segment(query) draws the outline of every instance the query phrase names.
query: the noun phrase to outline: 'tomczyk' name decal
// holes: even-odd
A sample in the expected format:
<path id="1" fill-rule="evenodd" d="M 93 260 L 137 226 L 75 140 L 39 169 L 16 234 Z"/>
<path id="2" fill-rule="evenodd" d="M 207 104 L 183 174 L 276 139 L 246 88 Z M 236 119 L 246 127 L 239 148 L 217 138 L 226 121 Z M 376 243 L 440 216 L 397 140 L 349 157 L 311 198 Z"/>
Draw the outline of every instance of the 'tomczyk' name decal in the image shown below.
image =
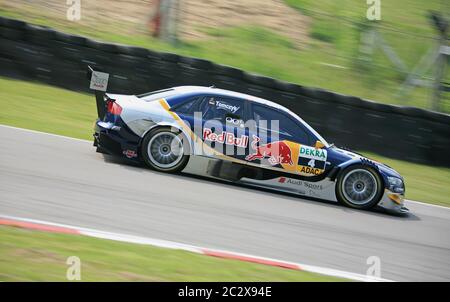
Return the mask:
<path id="1" fill-rule="evenodd" d="M 217 108 L 222 109 L 224 109 L 229 111 L 233 113 L 236 113 L 240 108 L 240 107 L 232 105 L 225 103 L 223 103 L 219 101 L 217 101 L 216 104 Z"/>
<path id="2" fill-rule="evenodd" d="M 239 147 L 246 148 L 248 144 L 248 140 L 249 140 L 247 135 L 241 135 L 241 138 L 235 137 L 234 133 L 226 132 L 224 131 L 220 134 L 213 133 L 211 129 L 207 128 L 204 128 L 203 133 L 203 138 L 205 141 L 209 141 L 221 143 L 223 144 L 224 143 L 228 145 L 233 145 Z"/>

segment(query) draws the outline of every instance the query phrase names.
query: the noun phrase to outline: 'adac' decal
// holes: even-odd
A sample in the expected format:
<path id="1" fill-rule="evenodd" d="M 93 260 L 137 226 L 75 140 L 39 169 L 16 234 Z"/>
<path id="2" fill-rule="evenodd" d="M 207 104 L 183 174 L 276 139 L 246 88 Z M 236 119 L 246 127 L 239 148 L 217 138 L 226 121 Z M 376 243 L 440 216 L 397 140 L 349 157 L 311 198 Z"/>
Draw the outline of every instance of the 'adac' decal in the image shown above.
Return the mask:
<path id="1" fill-rule="evenodd" d="M 323 169 L 313 168 L 306 166 L 300 166 L 300 173 L 304 174 L 308 174 L 321 175 L 319 174 L 323 173 Z"/>
<path id="2" fill-rule="evenodd" d="M 257 159 L 261 159 L 268 158 L 269 163 L 272 165 L 282 164 L 293 165 L 291 147 L 290 149 L 289 145 L 282 141 L 278 141 L 266 144 L 262 144 L 256 145 L 261 139 L 253 134 L 253 140 L 251 145 L 254 151 L 253 153 L 249 154 L 245 159 L 249 161 L 253 161 Z"/>

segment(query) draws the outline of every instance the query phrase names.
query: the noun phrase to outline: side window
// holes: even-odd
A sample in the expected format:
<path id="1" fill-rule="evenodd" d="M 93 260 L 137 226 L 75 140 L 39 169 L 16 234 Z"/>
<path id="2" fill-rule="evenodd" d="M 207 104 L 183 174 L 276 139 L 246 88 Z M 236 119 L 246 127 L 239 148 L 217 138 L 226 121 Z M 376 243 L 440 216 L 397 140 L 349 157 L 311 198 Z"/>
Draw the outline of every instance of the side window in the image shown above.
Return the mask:
<path id="1" fill-rule="evenodd" d="M 280 138 L 285 139 L 303 144 L 310 145 L 312 140 L 309 134 L 299 122 L 295 121 L 292 117 L 285 113 L 269 107 L 256 104 L 252 104 L 253 118 L 258 126 L 259 130 L 266 130 L 269 135 L 272 131 L 277 131 Z M 279 129 L 272 129 L 272 121 L 278 121 Z M 261 123 L 260 121 L 266 121 Z"/>
<path id="2" fill-rule="evenodd" d="M 186 115 L 193 115 L 195 111 L 198 111 L 199 104 L 201 103 L 202 97 L 194 97 L 186 101 L 179 105 L 174 107 L 173 111 Z"/>
<path id="3" fill-rule="evenodd" d="M 203 113 L 203 120 L 214 120 L 225 121 L 227 117 L 231 117 L 237 119 L 242 119 L 244 115 L 244 100 L 232 98 L 227 98 L 214 96 L 206 97 L 201 106 L 201 110 Z"/>

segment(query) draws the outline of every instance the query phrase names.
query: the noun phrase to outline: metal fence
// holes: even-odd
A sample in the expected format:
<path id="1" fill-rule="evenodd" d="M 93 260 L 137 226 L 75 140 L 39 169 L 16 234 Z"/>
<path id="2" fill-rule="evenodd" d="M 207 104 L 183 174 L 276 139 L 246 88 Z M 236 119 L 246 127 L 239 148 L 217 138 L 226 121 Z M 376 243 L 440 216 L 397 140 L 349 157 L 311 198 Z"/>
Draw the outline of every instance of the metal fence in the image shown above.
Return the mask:
<path id="1" fill-rule="evenodd" d="M 298 114 L 324 136 L 328 141 L 357 150 L 364 150 L 395 158 L 421 163 L 444 166 L 450 166 L 450 116 L 417 108 L 396 106 L 377 103 L 356 97 L 343 95 L 324 90 L 310 88 L 248 73 L 235 68 L 216 64 L 206 60 L 180 56 L 175 54 L 156 52 L 148 49 L 103 43 L 82 37 L 62 33 L 48 28 L 31 25 L 22 21 L 0 17 L 0 75 L 19 79 L 40 81 L 52 85 L 78 91 L 89 92 L 86 77 L 87 64 L 97 69 L 110 73 L 109 90 L 114 93 L 135 94 L 180 85 L 213 85 L 217 87 L 245 93 L 271 100 L 285 106 Z"/>

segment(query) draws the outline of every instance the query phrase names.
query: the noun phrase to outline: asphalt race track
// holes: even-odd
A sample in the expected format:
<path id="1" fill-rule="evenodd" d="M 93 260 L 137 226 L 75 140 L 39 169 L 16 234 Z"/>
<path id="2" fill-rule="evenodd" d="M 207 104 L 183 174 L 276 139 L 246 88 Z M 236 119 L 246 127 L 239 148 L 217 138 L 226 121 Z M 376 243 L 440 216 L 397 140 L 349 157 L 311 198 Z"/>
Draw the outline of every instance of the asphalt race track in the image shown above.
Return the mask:
<path id="1" fill-rule="evenodd" d="M 290 195 L 268 192 L 185 175 L 168 175 L 114 161 L 97 153 L 90 142 L 43 134 L 0 126 L 0 214 L 16 216 L 97 229 L 168 240 L 200 246 L 227 250 L 365 274 L 368 267 L 366 261 L 369 256 L 378 256 L 381 260 L 381 277 L 397 281 L 450 281 L 450 209 L 413 203 L 406 204 L 412 213 L 407 217 L 398 217 L 380 213 L 359 211 L 328 203 L 306 200 Z"/>

